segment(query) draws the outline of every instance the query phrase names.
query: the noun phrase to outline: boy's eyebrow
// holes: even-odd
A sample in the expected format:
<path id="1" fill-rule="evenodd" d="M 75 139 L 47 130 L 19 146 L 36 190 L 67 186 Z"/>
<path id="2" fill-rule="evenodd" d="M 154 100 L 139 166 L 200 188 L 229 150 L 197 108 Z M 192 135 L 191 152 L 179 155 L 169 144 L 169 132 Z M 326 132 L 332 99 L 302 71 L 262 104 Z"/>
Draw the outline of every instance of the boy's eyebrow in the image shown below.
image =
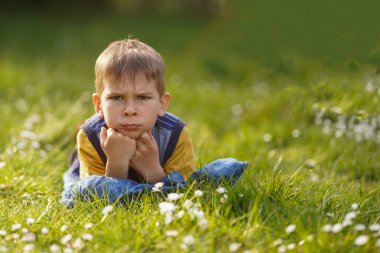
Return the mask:
<path id="1" fill-rule="evenodd" d="M 151 95 L 155 92 L 149 91 L 136 91 L 135 93 L 138 95 Z"/>
<path id="2" fill-rule="evenodd" d="M 121 95 L 123 94 L 120 92 L 110 92 L 106 95 L 108 96 Z"/>

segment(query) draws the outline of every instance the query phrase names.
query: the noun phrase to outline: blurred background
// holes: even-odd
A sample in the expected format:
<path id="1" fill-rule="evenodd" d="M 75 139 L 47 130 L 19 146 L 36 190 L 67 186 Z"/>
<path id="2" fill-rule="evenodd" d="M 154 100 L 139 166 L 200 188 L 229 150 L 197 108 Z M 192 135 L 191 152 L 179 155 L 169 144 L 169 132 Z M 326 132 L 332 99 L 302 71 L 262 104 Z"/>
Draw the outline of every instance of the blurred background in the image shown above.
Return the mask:
<path id="1" fill-rule="evenodd" d="M 73 61 L 77 70 L 87 76 L 91 75 L 93 62 L 98 54 L 113 40 L 124 38 L 131 34 L 156 48 L 167 60 L 169 73 L 185 71 L 191 66 L 193 75 L 240 80 L 247 75 L 246 67 L 255 70 L 251 65 L 264 65 L 276 71 L 288 72 L 297 63 L 291 62 L 292 57 L 315 61 L 331 66 L 342 64 L 354 71 L 361 63 L 380 65 L 380 38 L 378 26 L 380 19 L 380 4 L 373 0 L 353 1 L 317 1 L 295 0 L 276 1 L 240 0 L 236 1 L 220 0 L 184 0 L 180 1 L 170 0 L 110 0 L 82 0 L 74 1 L 52 0 L 2 0 L 0 52 L 2 59 L 9 58 L 20 59 L 17 64 L 24 64 L 42 62 L 50 56 L 56 59 L 51 64 L 61 66 L 69 58 L 81 58 L 81 62 Z"/>

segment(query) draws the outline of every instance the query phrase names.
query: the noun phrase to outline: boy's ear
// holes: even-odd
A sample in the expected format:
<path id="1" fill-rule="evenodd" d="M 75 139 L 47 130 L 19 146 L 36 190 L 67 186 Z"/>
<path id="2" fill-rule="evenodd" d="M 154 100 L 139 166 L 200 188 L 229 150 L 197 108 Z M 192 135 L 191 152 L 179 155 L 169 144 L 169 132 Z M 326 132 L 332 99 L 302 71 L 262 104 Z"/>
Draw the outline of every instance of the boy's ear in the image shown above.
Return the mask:
<path id="1" fill-rule="evenodd" d="M 96 93 L 95 92 L 92 96 L 92 100 L 93 102 L 94 108 L 96 112 L 99 116 L 99 117 L 103 118 L 104 116 L 104 114 L 102 110 L 101 100 L 100 96 Z"/>
<path id="2" fill-rule="evenodd" d="M 158 115 L 160 116 L 164 116 L 164 115 L 167 110 L 167 108 L 170 102 L 171 96 L 172 95 L 168 92 L 166 92 L 161 96 L 160 101 L 160 109 Z"/>

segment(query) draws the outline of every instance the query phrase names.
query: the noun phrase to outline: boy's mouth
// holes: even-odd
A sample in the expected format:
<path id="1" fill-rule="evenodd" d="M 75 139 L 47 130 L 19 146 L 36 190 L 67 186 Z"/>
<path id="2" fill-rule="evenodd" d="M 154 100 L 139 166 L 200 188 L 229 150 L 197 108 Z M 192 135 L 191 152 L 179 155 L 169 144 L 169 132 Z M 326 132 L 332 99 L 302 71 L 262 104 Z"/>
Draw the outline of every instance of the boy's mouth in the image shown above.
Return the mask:
<path id="1" fill-rule="evenodd" d="M 135 124 L 123 124 L 125 125 L 121 125 L 123 129 L 127 130 L 128 131 L 138 130 L 139 129 L 141 125 Z"/>

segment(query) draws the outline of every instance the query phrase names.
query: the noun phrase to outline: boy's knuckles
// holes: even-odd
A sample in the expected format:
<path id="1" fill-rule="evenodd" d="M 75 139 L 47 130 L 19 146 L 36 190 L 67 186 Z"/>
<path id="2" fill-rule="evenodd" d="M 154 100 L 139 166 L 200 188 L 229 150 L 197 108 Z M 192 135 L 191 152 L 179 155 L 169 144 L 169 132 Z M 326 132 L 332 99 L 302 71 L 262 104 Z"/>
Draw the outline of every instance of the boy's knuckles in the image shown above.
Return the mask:
<path id="1" fill-rule="evenodd" d="M 143 149 L 139 149 L 139 153 L 142 154 L 147 154 L 148 153 L 148 149 L 144 148 Z"/>
<path id="2" fill-rule="evenodd" d="M 150 138 L 147 132 L 145 132 L 140 136 L 139 141 L 145 144 L 149 144 L 150 142 Z"/>
<path id="3" fill-rule="evenodd" d="M 124 141 L 130 145 L 132 145 L 136 146 L 136 144 L 135 140 L 128 138 L 124 138 Z"/>

